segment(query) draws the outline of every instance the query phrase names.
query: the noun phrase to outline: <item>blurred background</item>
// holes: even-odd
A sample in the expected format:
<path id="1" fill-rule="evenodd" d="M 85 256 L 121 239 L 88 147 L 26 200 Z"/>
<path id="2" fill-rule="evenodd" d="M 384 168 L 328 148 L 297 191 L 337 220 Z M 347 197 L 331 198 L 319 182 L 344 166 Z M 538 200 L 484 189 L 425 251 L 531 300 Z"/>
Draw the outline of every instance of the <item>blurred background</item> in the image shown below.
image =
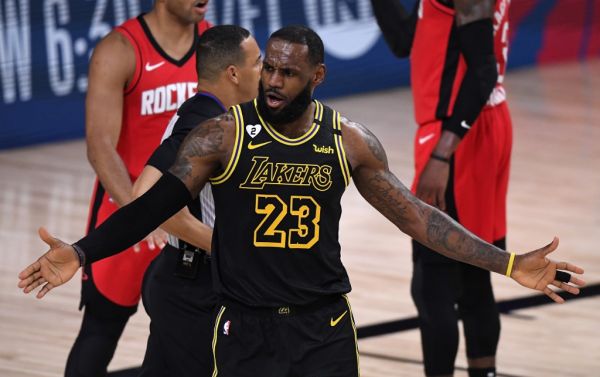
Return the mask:
<path id="1" fill-rule="evenodd" d="M 0 8 L 0 150 L 44 142 L 81 138 L 84 132 L 84 98 L 87 86 L 87 62 L 95 43 L 116 25 L 150 8 L 153 0 L 2 0 Z M 399 60 L 390 55 L 373 16 L 369 0 L 211 0 L 207 19 L 216 24 L 238 24 L 250 30 L 262 47 L 270 33 L 284 25 L 293 23 L 306 24 L 318 32 L 326 44 L 326 63 L 329 69 L 326 82 L 316 92 L 320 98 L 336 97 L 385 89 L 409 84 L 409 60 Z M 596 0 L 517 0 L 510 3 L 510 40 L 509 69 L 589 59 L 600 56 L 600 2 Z M 412 9 L 415 0 L 402 0 L 408 9 Z"/>

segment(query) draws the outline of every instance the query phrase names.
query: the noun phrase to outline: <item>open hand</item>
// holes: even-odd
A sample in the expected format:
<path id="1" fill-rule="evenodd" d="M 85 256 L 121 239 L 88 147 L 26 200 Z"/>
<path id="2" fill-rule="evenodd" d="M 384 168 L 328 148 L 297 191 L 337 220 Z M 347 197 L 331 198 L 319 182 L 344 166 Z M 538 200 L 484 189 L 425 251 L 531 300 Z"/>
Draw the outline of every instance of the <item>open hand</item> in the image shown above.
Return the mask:
<path id="1" fill-rule="evenodd" d="M 523 286 L 543 292 L 554 301 L 562 304 L 565 300 L 549 287 L 554 286 L 572 294 L 579 294 L 579 287 L 585 285 L 585 281 L 573 275 L 570 276 L 570 280 L 566 283 L 555 279 L 557 270 L 563 270 L 578 274 L 583 274 L 584 270 L 580 267 L 566 262 L 556 262 L 546 257 L 558 247 L 559 241 L 556 236 L 551 243 L 539 249 L 515 257 L 514 268 L 510 276 Z"/>
<path id="2" fill-rule="evenodd" d="M 50 249 L 35 262 L 18 274 L 19 280 L 18 287 L 23 289 L 23 293 L 29 293 L 40 285 L 45 284 L 36 295 L 37 298 L 42 298 L 52 289 L 65 283 L 70 280 L 80 267 L 80 262 L 72 246 L 50 235 L 46 229 L 42 227 L 38 231 L 40 238 L 49 245 Z"/>

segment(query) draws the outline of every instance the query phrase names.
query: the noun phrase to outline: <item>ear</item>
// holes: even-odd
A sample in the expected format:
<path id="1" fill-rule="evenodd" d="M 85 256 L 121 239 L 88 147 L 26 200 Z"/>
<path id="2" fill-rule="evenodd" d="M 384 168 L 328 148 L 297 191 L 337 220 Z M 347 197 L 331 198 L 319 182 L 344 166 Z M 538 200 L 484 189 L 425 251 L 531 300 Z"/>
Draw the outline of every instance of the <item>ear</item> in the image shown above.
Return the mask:
<path id="1" fill-rule="evenodd" d="M 236 66 L 234 65 L 229 65 L 226 69 L 226 74 L 228 79 L 232 82 L 237 85 L 239 85 L 240 81 L 240 75 L 238 70 Z"/>
<path id="2" fill-rule="evenodd" d="M 313 88 L 319 85 L 324 81 L 326 74 L 326 68 L 325 64 L 321 63 L 317 66 L 317 67 L 312 80 L 313 84 Z"/>

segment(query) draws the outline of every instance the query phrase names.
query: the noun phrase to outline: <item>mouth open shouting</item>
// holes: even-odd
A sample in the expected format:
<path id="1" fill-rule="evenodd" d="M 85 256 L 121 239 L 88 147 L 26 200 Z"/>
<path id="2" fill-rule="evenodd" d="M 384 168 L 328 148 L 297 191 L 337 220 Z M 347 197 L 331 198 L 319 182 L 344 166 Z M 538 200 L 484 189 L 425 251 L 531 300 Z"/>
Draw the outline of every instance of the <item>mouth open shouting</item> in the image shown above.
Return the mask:
<path id="1" fill-rule="evenodd" d="M 309 83 L 301 90 L 299 94 L 290 101 L 287 96 L 285 96 L 275 89 L 271 88 L 265 89 L 261 81 L 259 84 L 259 95 L 257 101 L 257 107 L 262 117 L 269 123 L 273 125 L 282 125 L 292 122 L 300 117 L 312 102 L 312 91 Z"/>
<path id="2" fill-rule="evenodd" d="M 266 105 L 274 111 L 277 111 L 284 107 L 286 102 L 286 97 L 284 96 L 272 89 L 270 89 L 265 91 Z"/>

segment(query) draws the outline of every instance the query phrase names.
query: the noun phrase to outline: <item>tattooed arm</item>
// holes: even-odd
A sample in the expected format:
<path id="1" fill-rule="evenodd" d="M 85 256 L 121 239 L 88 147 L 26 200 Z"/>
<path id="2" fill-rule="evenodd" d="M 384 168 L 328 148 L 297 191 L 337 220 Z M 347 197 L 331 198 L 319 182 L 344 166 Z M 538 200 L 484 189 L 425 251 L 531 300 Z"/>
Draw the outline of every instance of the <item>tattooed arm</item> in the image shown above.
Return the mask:
<path id="1" fill-rule="evenodd" d="M 367 201 L 401 230 L 424 245 L 450 258 L 474 265 L 503 275 L 507 270 L 510 254 L 480 239 L 441 211 L 421 201 L 414 196 L 410 192 L 389 169 L 386 155 L 382 146 L 375 136 L 363 125 L 343 119 L 342 126 L 344 149 L 353 168 L 353 178 L 360 193 Z M 526 287 L 542 291 L 555 301 L 562 303 L 563 299 L 547 287 L 550 283 L 575 295 L 579 289 L 554 279 L 557 268 L 564 269 L 578 273 L 584 273 L 581 268 L 564 262 L 556 263 L 545 257 L 559 245 L 556 238 L 551 244 L 543 248 L 516 257 L 511 277 Z M 571 283 L 583 286 L 584 281 L 572 276 Z"/>
<path id="2" fill-rule="evenodd" d="M 226 162 L 235 138 L 235 123 L 230 115 L 226 114 L 201 123 L 188 134 L 180 148 L 174 165 L 144 194 L 126 206 L 118 210 L 95 230 L 73 245 L 84 253 L 87 264 L 117 253 L 143 238 L 149 231 L 160 225 L 180 210 L 196 197 L 210 176 L 217 172 Z"/>
<path id="3" fill-rule="evenodd" d="M 360 193 L 366 200 L 401 230 L 416 240 L 448 257 L 472 264 L 499 273 L 504 273 L 508 264 L 509 254 L 494 246 L 486 243 L 475 236 L 442 212 L 416 198 L 410 192 L 389 169 L 386 154 L 378 139 L 365 127 L 357 123 L 347 121 L 343 136 L 346 152 L 354 169 L 353 178 Z M 348 141 L 352 142 L 348 148 Z"/>
<path id="4" fill-rule="evenodd" d="M 177 212 L 197 196 L 204 183 L 225 164 L 231 154 L 231 147 L 235 139 L 235 123 L 229 114 L 206 121 L 197 126 L 186 138 L 180 149 L 176 162 L 169 172 L 163 175 L 145 194 L 118 210 L 96 229 L 71 246 L 52 236 L 44 229 L 40 229 L 40 238 L 48 244 L 51 249 L 20 273 L 18 286 L 27 294 L 39 286 L 44 285 L 37 295 L 40 299 L 53 288 L 63 284 L 72 278 L 79 267 L 118 253 L 134 244 Z"/>
<path id="5" fill-rule="evenodd" d="M 233 145 L 235 141 L 235 119 L 231 113 L 226 113 L 215 118 L 205 121 L 192 130 L 185 139 L 179 150 L 175 164 L 168 170 L 174 175 L 182 181 L 191 193 L 193 197 L 196 197 L 209 178 L 225 166 L 232 153 Z"/>

